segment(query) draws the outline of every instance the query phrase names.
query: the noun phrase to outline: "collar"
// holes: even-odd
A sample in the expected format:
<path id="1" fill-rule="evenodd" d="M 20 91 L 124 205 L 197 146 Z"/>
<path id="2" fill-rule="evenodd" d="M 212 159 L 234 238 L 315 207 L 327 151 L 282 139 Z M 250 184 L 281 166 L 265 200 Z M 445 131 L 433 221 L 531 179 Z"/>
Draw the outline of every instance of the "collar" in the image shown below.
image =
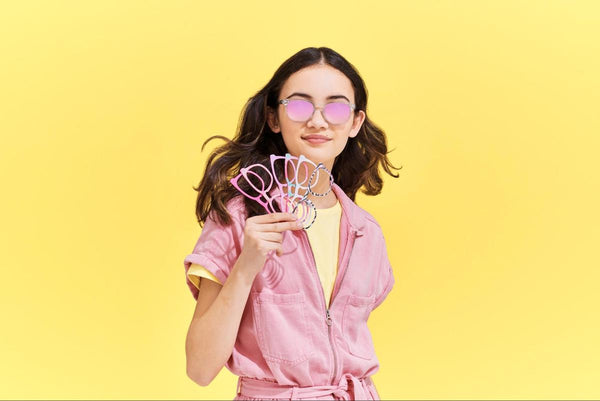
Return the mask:
<path id="1" fill-rule="evenodd" d="M 358 236 L 362 235 L 366 220 L 363 210 L 353 201 L 348 196 L 343 189 L 333 182 L 332 189 L 341 205 L 343 214 L 345 215 L 348 223 L 352 230 L 356 232 Z M 272 197 L 280 194 L 279 188 L 276 184 L 270 191 L 268 195 Z"/>

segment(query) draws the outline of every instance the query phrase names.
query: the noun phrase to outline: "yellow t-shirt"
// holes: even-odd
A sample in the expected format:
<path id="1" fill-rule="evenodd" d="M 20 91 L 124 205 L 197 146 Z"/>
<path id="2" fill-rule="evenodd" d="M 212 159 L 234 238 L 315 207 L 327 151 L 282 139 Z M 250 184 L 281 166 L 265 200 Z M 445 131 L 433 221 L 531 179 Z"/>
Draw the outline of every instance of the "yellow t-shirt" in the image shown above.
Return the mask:
<path id="1" fill-rule="evenodd" d="M 339 200 L 333 207 L 322 209 L 317 209 L 317 216 L 313 224 L 306 230 L 315 259 L 317 269 L 324 292 L 327 305 L 329 304 L 337 272 L 339 249 L 339 230 L 342 210 Z M 189 269 L 187 275 L 191 282 L 198 288 L 201 276 L 221 284 L 217 278 L 205 268 L 197 264 L 192 264 Z"/>

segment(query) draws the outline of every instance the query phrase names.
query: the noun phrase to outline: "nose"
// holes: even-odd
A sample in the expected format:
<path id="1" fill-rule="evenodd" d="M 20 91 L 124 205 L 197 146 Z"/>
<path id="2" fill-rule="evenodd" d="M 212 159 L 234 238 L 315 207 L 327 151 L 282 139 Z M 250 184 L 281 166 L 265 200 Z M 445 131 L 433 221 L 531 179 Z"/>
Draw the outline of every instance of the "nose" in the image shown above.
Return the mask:
<path id="1" fill-rule="evenodd" d="M 328 125 L 327 121 L 325 120 L 323 115 L 320 109 L 315 108 L 314 112 L 311 118 L 308 120 L 307 125 L 311 127 L 316 127 L 318 128 L 323 127 L 327 127 Z"/>

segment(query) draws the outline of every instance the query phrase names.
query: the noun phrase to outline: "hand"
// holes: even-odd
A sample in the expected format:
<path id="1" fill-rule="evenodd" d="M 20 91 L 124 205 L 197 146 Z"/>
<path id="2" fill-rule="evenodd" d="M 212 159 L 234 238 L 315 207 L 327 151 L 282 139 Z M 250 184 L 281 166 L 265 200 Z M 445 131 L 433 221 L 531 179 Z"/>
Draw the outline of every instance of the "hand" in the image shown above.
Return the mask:
<path id="1" fill-rule="evenodd" d="M 243 272 L 253 278 L 263 267 L 270 252 L 275 251 L 279 257 L 283 251 L 282 245 L 283 231 L 302 229 L 302 222 L 292 213 L 279 212 L 255 216 L 247 218 L 244 230 L 244 243 L 243 248 L 238 259 L 242 261 L 240 268 Z"/>

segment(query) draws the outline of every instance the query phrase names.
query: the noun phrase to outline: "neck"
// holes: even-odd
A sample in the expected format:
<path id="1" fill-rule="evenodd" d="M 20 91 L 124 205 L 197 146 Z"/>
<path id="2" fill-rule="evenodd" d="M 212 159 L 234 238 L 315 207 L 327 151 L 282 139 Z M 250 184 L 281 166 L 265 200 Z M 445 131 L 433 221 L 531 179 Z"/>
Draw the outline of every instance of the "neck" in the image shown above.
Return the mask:
<path id="1" fill-rule="evenodd" d="M 308 199 L 314 204 L 317 209 L 325 209 L 333 207 L 338 202 L 337 198 L 335 194 L 332 189 L 326 196 L 315 196 L 311 194 L 308 195 Z M 313 191 L 316 192 L 318 191 Z"/>
<path id="2" fill-rule="evenodd" d="M 298 180 L 303 183 L 302 186 L 308 186 L 309 179 L 311 183 L 311 191 L 318 194 L 328 193 L 324 196 L 319 196 L 308 193 L 307 198 L 314 204 L 317 209 L 322 208 L 329 208 L 334 206 L 337 201 L 337 197 L 331 187 L 330 176 L 329 172 L 331 171 L 332 166 L 328 166 L 326 162 L 325 167 L 327 170 L 321 168 L 317 170 L 311 165 L 307 164 L 307 168 L 301 166 L 298 170 Z M 312 174 L 312 181 L 310 179 Z"/>

